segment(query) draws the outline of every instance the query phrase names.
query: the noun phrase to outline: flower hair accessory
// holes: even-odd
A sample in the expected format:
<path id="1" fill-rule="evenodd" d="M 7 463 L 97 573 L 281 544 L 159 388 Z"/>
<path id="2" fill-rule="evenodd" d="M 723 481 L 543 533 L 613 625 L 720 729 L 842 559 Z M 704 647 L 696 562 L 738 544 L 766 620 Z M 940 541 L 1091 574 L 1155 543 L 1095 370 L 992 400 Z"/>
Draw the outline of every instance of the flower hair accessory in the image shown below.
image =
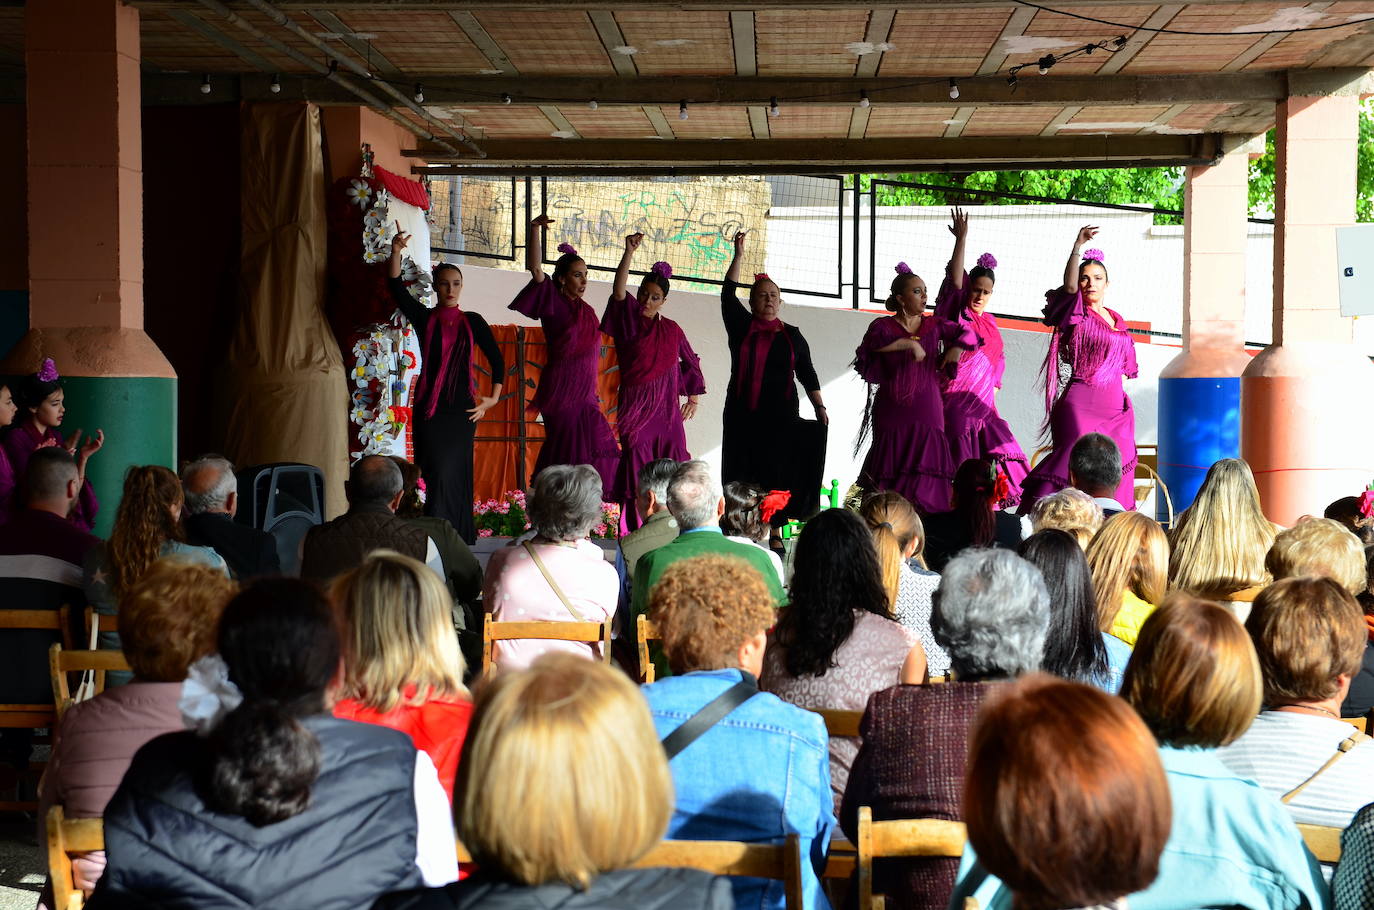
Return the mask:
<path id="1" fill-rule="evenodd" d="M 897 274 L 904 275 L 912 274 L 913 271 L 909 265 L 903 261 L 897 263 L 894 269 Z"/>
<path id="2" fill-rule="evenodd" d="M 1093 248 L 1083 251 L 1082 255 L 1083 261 L 1091 261 L 1104 262 L 1104 253 L 1099 249 Z"/>
<path id="3" fill-rule="evenodd" d="M 791 495 L 790 491 L 782 490 L 773 490 L 764 496 L 759 505 L 761 519 L 765 524 L 770 523 L 773 516 L 790 502 Z"/>
<path id="4" fill-rule="evenodd" d="M 772 280 L 769 275 L 765 272 L 759 272 L 754 274 L 754 282 L 756 283 L 763 280 Z"/>
<path id="5" fill-rule="evenodd" d="M 53 358 L 45 358 L 37 372 L 36 377 L 39 381 L 44 383 L 56 381 L 59 377 Z"/>
<path id="6" fill-rule="evenodd" d="M 577 251 L 573 245 L 567 242 L 558 243 L 557 251 L 561 253 L 575 256 L 578 255 Z"/>
<path id="7" fill-rule="evenodd" d="M 207 736 L 213 731 L 227 714 L 239 706 L 243 700 L 241 692 L 228 677 L 227 665 L 218 654 L 211 654 L 197 660 L 188 669 L 187 679 L 183 683 L 178 705 L 185 726 L 196 730 L 198 735 Z"/>
<path id="8" fill-rule="evenodd" d="M 989 498 L 991 503 L 994 507 L 1002 502 L 1006 501 L 1010 493 L 1010 480 L 1001 464 L 998 463 L 992 496 Z"/>
<path id="9" fill-rule="evenodd" d="M 990 252 L 986 252 L 978 257 L 977 264 L 980 267 L 991 270 L 996 268 L 997 264 L 996 258 Z"/>
<path id="10" fill-rule="evenodd" d="M 1366 518 L 1374 518 L 1374 483 L 1371 483 L 1360 497 L 1358 506 L 1360 514 Z"/>
<path id="11" fill-rule="evenodd" d="M 650 274 L 656 274 L 660 275 L 664 278 L 671 278 L 673 271 L 671 265 L 665 261 L 656 261 L 650 268 Z"/>

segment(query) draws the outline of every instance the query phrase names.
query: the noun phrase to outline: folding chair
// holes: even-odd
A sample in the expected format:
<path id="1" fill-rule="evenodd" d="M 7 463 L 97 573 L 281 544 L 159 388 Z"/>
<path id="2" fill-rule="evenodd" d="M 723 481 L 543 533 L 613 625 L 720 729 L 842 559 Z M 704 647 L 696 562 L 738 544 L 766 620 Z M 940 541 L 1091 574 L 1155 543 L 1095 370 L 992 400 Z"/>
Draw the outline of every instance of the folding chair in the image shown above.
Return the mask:
<path id="1" fill-rule="evenodd" d="M 654 623 L 649 620 L 646 615 L 641 614 L 637 617 L 636 626 L 637 649 L 641 683 L 647 684 L 655 681 L 656 670 L 649 652 L 649 641 L 662 639 Z"/>
<path id="2" fill-rule="evenodd" d="M 936 819 L 916 819 L 873 822 L 871 807 L 859 807 L 859 821 L 857 845 L 858 856 L 857 865 L 859 896 L 858 910 L 883 910 L 885 903 L 883 895 L 873 895 L 873 859 L 881 857 L 941 857 L 960 858 L 967 838 L 965 823 Z"/>
<path id="3" fill-rule="evenodd" d="M 696 868 L 718 875 L 773 879 L 783 881 L 786 910 L 802 910 L 801 852 L 798 835 L 790 834 L 782 844 L 772 845 L 725 841 L 664 840 L 633 865 L 638 868 L 659 867 Z"/>
<path id="4" fill-rule="evenodd" d="M 84 853 L 104 849 L 103 832 L 103 820 L 99 818 L 65 819 L 63 806 L 55 805 L 50 808 L 45 821 L 49 878 L 54 896 L 54 910 L 81 910 L 85 902 L 83 893 L 76 889 L 72 873 L 71 858 L 73 853 Z"/>
<path id="5" fill-rule="evenodd" d="M 1308 848 L 1320 863 L 1337 864 L 1341 857 L 1341 842 L 1342 828 L 1321 826 L 1299 823 L 1297 826 Z"/>
<path id="6" fill-rule="evenodd" d="M 484 621 L 482 672 L 484 676 L 491 673 L 493 642 L 505 640 L 553 640 L 601 644 L 602 660 L 609 664 L 611 659 L 611 638 L 612 620 L 608 618 L 604 623 L 567 621 L 540 621 L 518 622 L 494 621 L 490 614 L 486 614 Z"/>
<path id="7" fill-rule="evenodd" d="M 70 706 L 75 703 L 69 684 L 69 674 L 90 671 L 94 673 L 94 694 L 98 694 L 104 690 L 106 671 L 127 671 L 131 668 L 122 652 L 110 650 L 64 650 L 61 645 L 54 643 L 49 650 L 49 662 L 56 714 L 59 720 Z"/>

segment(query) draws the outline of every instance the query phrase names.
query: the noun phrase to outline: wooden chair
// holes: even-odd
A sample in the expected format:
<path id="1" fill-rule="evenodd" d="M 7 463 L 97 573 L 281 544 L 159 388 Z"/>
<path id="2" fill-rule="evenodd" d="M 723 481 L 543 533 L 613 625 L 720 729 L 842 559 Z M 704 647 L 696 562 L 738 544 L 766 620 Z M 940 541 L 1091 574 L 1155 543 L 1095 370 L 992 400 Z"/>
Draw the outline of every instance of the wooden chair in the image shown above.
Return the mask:
<path id="1" fill-rule="evenodd" d="M 97 632 L 102 633 L 118 633 L 118 615 L 97 613 L 93 607 L 87 606 L 85 612 L 83 627 L 86 637 L 86 641 L 90 640 L 93 623 L 98 623 Z"/>
<path id="2" fill-rule="evenodd" d="M 1341 836 L 1344 829 L 1337 827 L 1327 827 L 1301 823 L 1297 825 L 1308 848 L 1320 863 L 1333 864 L 1339 862 L 1341 855 Z"/>
<path id="3" fill-rule="evenodd" d="M 608 619 L 602 623 L 567 621 L 540 621 L 518 622 L 494 621 L 490 614 L 486 614 L 484 619 L 482 672 L 484 676 L 491 673 L 493 642 L 505 640 L 520 640 L 524 639 L 570 641 L 592 644 L 601 643 L 602 661 L 609 663 L 611 659 L 611 633 L 612 621 Z"/>
<path id="4" fill-rule="evenodd" d="M 70 644 L 69 617 L 69 608 L 63 607 L 58 610 L 0 610 L 0 631 L 29 630 L 58 632 L 64 644 Z M 49 727 L 54 723 L 56 715 L 53 704 L 0 704 L 0 728 L 36 728 Z"/>
<path id="5" fill-rule="evenodd" d="M 646 615 L 641 614 L 637 617 L 636 626 L 637 649 L 641 683 L 647 684 L 655 681 L 656 670 L 649 652 L 649 642 L 662 639 L 654 623 L 649 620 Z"/>
<path id="6" fill-rule="evenodd" d="M 61 645 L 54 643 L 49 650 L 49 660 L 56 715 L 59 720 L 74 702 L 69 683 L 69 674 L 94 671 L 94 690 L 96 694 L 103 691 L 105 684 L 105 674 L 109 671 L 128 671 L 130 667 L 122 651 L 104 650 L 64 650 Z"/>
<path id="7" fill-rule="evenodd" d="M 871 807 L 859 807 L 859 821 L 857 845 L 857 868 L 859 895 L 858 910 L 884 910 L 884 896 L 873 894 L 873 859 L 880 857 L 961 857 L 967 837 L 964 823 L 937 819 L 916 819 L 873 822 Z"/>
<path id="8" fill-rule="evenodd" d="M 102 818 L 65 819 L 63 806 L 55 805 L 50 808 L 45 821 L 49 878 L 54 896 L 54 910 L 80 910 L 84 905 L 84 895 L 75 887 L 71 864 L 71 855 L 104 849 Z"/>
<path id="9" fill-rule="evenodd" d="M 864 712 L 860 711 L 820 709 L 812 709 L 813 713 L 820 715 L 825 723 L 828 735 L 832 737 L 857 737 Z"/>

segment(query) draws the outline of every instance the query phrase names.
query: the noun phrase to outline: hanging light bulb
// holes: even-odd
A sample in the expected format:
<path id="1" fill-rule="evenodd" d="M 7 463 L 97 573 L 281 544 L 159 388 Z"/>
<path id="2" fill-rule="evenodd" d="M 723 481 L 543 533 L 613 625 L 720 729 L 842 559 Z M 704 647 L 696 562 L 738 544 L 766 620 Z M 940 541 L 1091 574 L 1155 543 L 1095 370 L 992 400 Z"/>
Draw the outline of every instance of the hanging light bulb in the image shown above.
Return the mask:
<path id="1" fill-rule="evenodd" d="M 280 94 L 282 89 L 281 86 L 279 74 L 274 74 L 270 86 L 270 91 L 274 94 Z"/>
<path id="2" fill-rule="evenodd" d="M 507 93 L 502 93 L 501 98 L 502 103 L 506 105 L 512 104 L 512 100 L 511 96 Z"/>
<path id="3" fill-rule="evenodd" d="M 1008 85 L 1014 89 L 1018 84 L 1018 79 L 1017 74 L 1013 73 L 1008 76 L 1006 81 Z"/>
<path id="4" fill-rule="evenodd" d="M 591 99 L 588 103 L 588 108 L 593 111 L 597 110 L 599 106 L 596 99 Z"/>
<path id="5" fill-rule="evenodd" d="M 780 110 L 776 96 L 770 98 L 770 105 L 768 113 L 770 117 L 776 117 L 780 115 Z"/>
<path id="6" fill-rule="evenodd" d="M 425 97 L 422 84 L 416 82 L 414 96 L 414 100 L 418 103 L 424 103 Z"/>
<path id="7" fill-rule="evenodd" d="M 199 91 L 203 94 L 210 94 L 212 90 L 209 73 L 203 75 L 202 83 L 199 87 Z"/>
<path id="8" fill-rule="evenodd" d="M 858 102 L 858 107 L 862 108 L 866 108 L 870 107 L 870 101 L 866 90 L 860 90 L 860 98 Z"/>
<path id="9" fill-rule="evenodd" d="M 952 78 L 949 81 L 949 96 L 951 100 L 957 100 L 960 96 L 960 90 L 956 80 Z"/>
<path id="10" fill-rule="evenodd" d="M 678 119 L 681 121 L 685 121 L 689 119 L 687 100 L 681 100 L 679 106 Z"/>
<path id="11" fill-rule="evenodd" d="M 1055 64 L 1057 62 L 1055 56 L 1046 54 L 1037 61 L 1038 67 L 1038 71 L 1040 75 L 1046 75 Z"/>

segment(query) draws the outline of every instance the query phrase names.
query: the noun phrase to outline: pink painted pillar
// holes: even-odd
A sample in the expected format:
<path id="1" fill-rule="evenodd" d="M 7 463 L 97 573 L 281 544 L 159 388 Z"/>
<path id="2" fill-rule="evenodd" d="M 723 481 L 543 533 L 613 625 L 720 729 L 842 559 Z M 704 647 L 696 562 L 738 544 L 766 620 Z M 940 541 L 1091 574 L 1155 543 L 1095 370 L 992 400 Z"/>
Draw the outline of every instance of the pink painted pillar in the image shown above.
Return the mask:
<path id="1" fill-rule="evenodd" d="M 1273 344 L 1254 358 L 1242 377 L 1242 453 L 1254 470 L 1267 516 L 1287 526 L 1304 514 L 1318 514 L 1335 498 L 1359 493 L 1374 475 L 1374 426 L 1364 417 L 1366 399 L 1374 384 L 1374 366 L 1353 344 L 1353 321 L 1339 313 L 1335 228 L 1353 223 L 1358 125 L 1358 94 L 1349 89 L 1331 95 L 1291 97 L 1277 106 L 1276 213 Z"/>

